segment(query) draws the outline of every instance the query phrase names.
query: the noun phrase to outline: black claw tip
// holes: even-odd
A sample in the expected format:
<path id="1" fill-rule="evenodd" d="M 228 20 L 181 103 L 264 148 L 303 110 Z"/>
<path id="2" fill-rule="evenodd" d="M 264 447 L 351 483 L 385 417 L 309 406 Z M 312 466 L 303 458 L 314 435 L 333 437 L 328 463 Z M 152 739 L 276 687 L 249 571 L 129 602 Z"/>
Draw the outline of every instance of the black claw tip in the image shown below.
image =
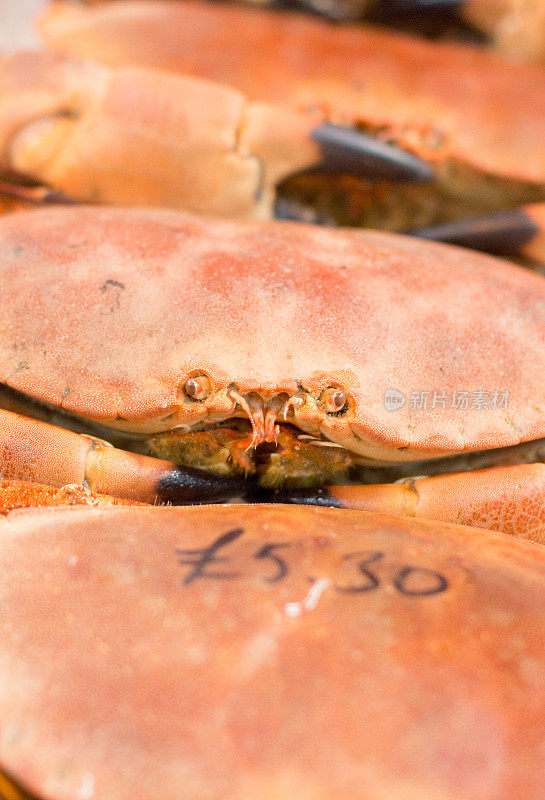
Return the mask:
<path id="1" fill-rule="evenodd" d="M 278 220 L 285 220 L 301 222 L 308 224 L 327 226 L 335 226 L 335 220 L 331 217 L 327 217 L 321 214 L 311 207 L 287 198 L 278 197 L 275 202 L 274 211 L 274 217 Z"/>
<path id="2" fill-rule="evenodd" d="M 170 503 L 175 505 L 211 503 L 221 502 L 232 499 L 245 493 L 246 483 L 244 479 L 240 477 L 217 476 L 197 469 L 186 467 L 177 467 L 162 477 L 157 486 L 157 495 L 161 503 Z"/>
<path id="3" fill-rule="evenodd" d="M 433 180 L 434 174 L 429 164 L 414 155 L 353 128 L 324 123 L 312 130 L 312 138 L 321 146 L 324 169 L 354 174 L 359 177 L 375 180 L 421 183 Z"/>
<path id="4" fill-rule="evenodd" d="M 435 9 L 456 9 L 462 7 L 468 0 L 379 0 L 379 6 L 385 7 L 390 10 L 398 12 L 411 11 L 423 11 Z"/>
<path id="5" fill-rule="evenodd" d="M 321 15 L 335 22 L 353 22 L 363 17 L 368 5 L 367 0 L 297 0 L 292 4 L 306 11 Z"/>
<path id="6" fill-rule="evenodd" d="M 339 500 L 330 494 L 326 487 L 311 489 L 277 489 L 273 490 L 259 489 L 258 493 L 253 495 L 252 500 L 260 502 L 322 506 L 340 508 L 344 507 Z"/>
<path id="7" fill-rule="evenodd" d="M 449 243 L 498 255 L 508 255 L 513 256 L 519 254 L 526 243 L 530 241 L 539 233 L 539 229 L 533 221 L 524 211 L 516 209 L 483 216 L 470 218 L 449 224 L 416 230 L 410 233 L 415 237 Z"/>

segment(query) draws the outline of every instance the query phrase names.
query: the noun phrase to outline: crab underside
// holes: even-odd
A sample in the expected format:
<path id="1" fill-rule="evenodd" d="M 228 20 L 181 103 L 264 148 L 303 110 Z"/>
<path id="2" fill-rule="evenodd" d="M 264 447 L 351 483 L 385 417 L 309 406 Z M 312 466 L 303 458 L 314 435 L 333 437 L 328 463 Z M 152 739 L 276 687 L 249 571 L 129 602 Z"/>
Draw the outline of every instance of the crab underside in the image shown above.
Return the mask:
<path id="1" fill-rule="evenodd" d="M 376 182 L 349 175 L 310 173 L 294 175 L 282 182 L 278 188 L 279 198 L 276 205 L 277 216 L 311 223 L 380 229 L 395 232 L 408 232 L 423 227 L 445 224 L 469 217 L 515 208 L 521 205 L 543 201 L 545 197 L 545 187 L 522 181 L 510 180 L 487 174 L 459 161 L 448 160 L 436 167 L 434 183 L 425 184 Z"/>

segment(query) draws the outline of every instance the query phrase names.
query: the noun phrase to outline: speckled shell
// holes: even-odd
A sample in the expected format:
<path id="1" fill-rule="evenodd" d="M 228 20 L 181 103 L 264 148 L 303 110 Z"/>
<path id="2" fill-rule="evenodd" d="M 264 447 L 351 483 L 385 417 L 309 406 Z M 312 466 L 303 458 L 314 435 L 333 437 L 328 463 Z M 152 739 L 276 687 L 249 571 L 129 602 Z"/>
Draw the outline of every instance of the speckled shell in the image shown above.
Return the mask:
<path id="1" fill-rule="evenodd" d="M 101 494 L 96 494 L 80 485 L 74 484 L 59 487 L 17 480 L 0 480 L 0 514 L 6 514 L 15 509 L 33 507 L 65 506 L 80 505 L 92 506 L 107 505 L 126 505 L 135 504 L 133 501 Z"/>
<path id="2" fill-rule="evenodd" d="M 540 546 L 472 529 L 325 509 L 233 506 L 177 509 L 69 509 L 13 513 L 0 519 L 0 767 L 44 800 L 217 800 L 221 799 L 378 800 L 461 800 L 542 799 L 545 779 L 545 550 Z M 216 559 L 198 569 L 199 553 L 216 545 Z"/>
<path id="3" fill-rule="evenodd" d="M 0 222 L 0 381 L 44 401 L 115 426 L 160 430 L 205 419 L 208 406 L 185 399 L 181 387 L 189 375 L 203 372 L 211 378 L 214 397 L 235 383 L 241 393 L 256 391 L 269 399 L 280 392 L 296 394 L 302 384 L 309 400 L 294 419 L 359 452 L 382 453 L 390 459 L 508 445 L 545 436 L 545 281 L 541 277 L 498 260 L 466 250 L 377 232 L 332 230 L 286 223 L 239 223 L 201 218 L 176 212 L 78 207 L 50 209 L 5 216 Z M 329 385 L 342 385 L 349 394 L 350 409 L 344 416 L 329 416 L 317 407 L 320 392 Z M 302 420 L 309 407 L 319 416 Z"/>
<path id="4" fill-rule="evenodd" d="M 490 174 L 541 183 L 545 183 L 545 71 L 530 66 L 511 64 L 481 48 L 428 42 L 358 26 L 333 26 L 320 20 L 259 9 L 245 9 L 191 1 L 173 3 L 168 0 L 121 0 L 90 7 L 57 2 L 41 21 L 40 30 L 48 47 L 65 54 L 100 60 L 111 65 L 130 63 L 163 67 L 209 78 L 240 89 L 251 98 L 291 104 L 299 108 L 316 108 L 335 121 L 359 121 L 387 129 L 393 138 L 431 161 L 439 162 L 450 157 Z"/>

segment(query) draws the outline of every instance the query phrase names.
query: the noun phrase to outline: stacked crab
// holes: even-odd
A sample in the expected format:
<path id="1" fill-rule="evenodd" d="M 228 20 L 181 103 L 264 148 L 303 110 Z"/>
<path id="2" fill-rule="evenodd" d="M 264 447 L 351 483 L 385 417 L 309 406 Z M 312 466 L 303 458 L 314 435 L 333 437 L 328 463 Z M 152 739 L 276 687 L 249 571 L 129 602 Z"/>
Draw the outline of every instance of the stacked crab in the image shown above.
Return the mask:
<path id="1" fill-rule="evenodd" d="M 545 280 L 539 273 L 545 261 L 545 69 L 500 57 L 481 45 L 426 40 L 363 25 L 337 25 L 300 14 L 183 0 L 121 0 L 78 5 L 51 2 L 37 25 L 46 50 L 15 54 L 0 62 L 0 170 L 7 211 L 0 220 L 0 670 L 0 796 L 6 800 L 163 800 L 204 799 L 403 800 L 542 800 L 545 775 L 545 478 Z M 460 10 L 488 30 L 529 32 L 528 43 L 515 50 L 537 60 L 541 4 L 468 0 Z M 512 255 L 523 267 L 477 252 Z"/>

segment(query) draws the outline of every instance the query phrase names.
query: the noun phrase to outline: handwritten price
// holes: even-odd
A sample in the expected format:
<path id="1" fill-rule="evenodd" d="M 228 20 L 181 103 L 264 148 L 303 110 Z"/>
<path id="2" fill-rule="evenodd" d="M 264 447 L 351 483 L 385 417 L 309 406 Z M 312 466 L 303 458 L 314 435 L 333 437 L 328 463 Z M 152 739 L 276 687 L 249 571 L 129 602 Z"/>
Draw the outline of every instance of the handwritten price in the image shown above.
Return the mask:
<path id="1" fill-rule="evenodd" d="M 200 580 L 235 580 L 244 577 L 233 562 L 233 556 L 225 553 L 229 545 L 240 539 L 244 532 L 244 528 L 235 528 L 221 535 L 208 547 L 197 549 L 177 549 L 176 554 L 180 565 L 190 568 L 181 582 L 186 586 Z M 399 565 L 391 581 L 391 586 L 401 595 L 415 598 L 436 595 L 445 592 L 449 586 L 447 578 L 440 573 L 422 566 L 410 565 Z M 357 574 L 357 580 L 347 585 L 330 584 L 334 590 L 343 594 L 355 594 L 376 591 L 385 583 L 377 571 L 386 554 L 382 551 L 370 550 L 352 552 L 344 555 L 344 566 L 353 566 Z M 252 555 L 252 559 L 263 565 L 267 564 L 271 567 L 262 578 L 264 583 L 275 584 L 284 581 L 290 573 L 289 550 L 293 545 L 289 542 L 270 542 L 258 548 Z M 309 578 L 309 582 L 314 582 L 315 578 Z"/>

